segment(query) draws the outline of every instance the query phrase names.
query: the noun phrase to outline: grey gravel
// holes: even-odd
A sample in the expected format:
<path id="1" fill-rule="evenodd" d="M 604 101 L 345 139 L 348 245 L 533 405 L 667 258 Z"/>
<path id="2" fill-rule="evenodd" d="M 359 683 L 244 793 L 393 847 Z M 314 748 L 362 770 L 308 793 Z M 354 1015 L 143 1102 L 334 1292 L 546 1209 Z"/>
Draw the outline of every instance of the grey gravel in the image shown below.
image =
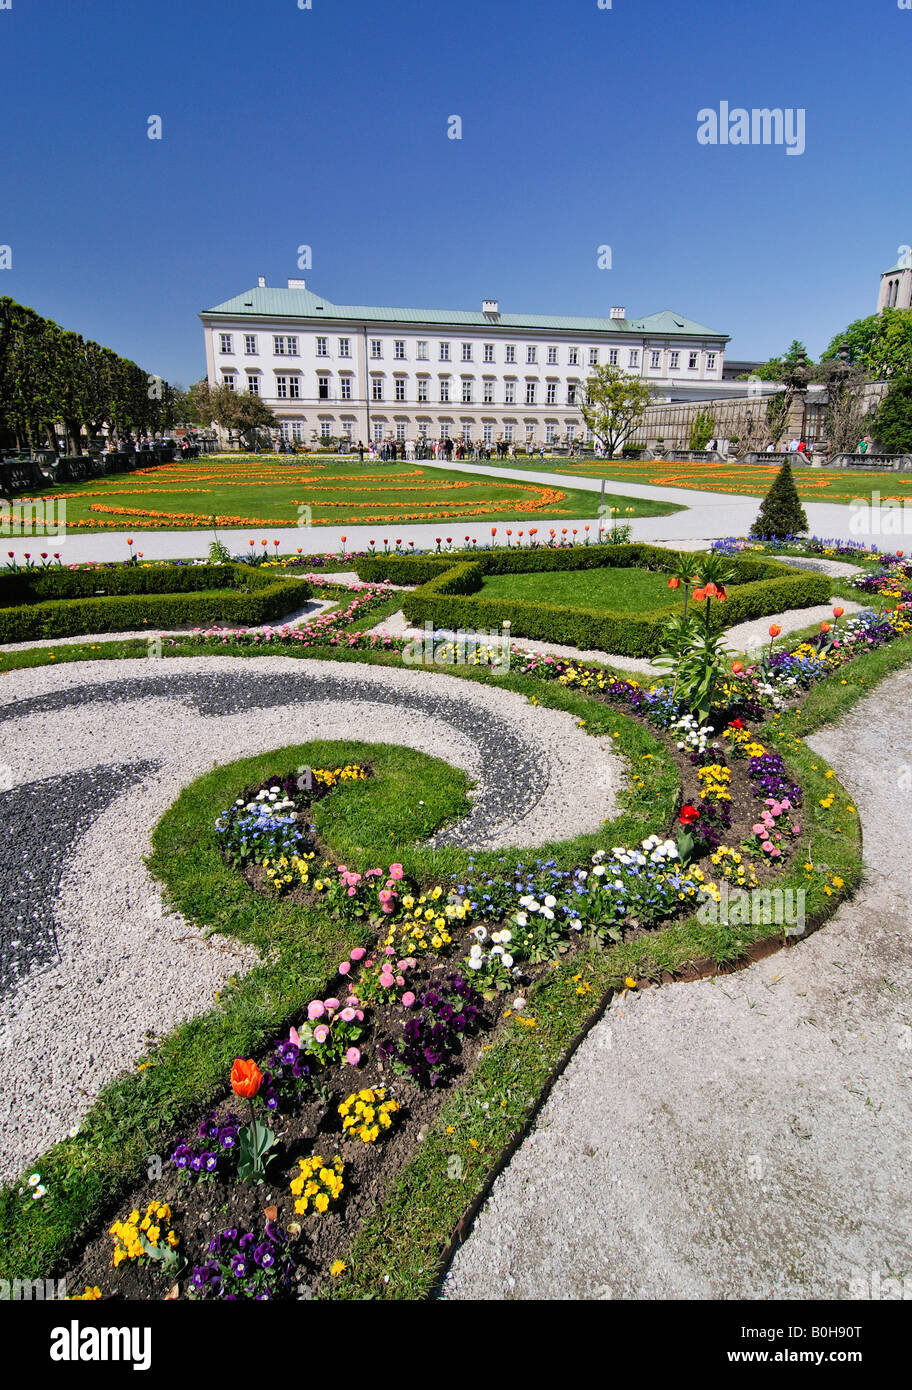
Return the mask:
<path id="1" fill-rule="evenodd" d="M 0 1175 L 12 1178 L 82 1118 L 102 1086 L 138 1060 L 150 1041 L 206 1009 L 229 978 L 252 967 L 254 955 L 223 936 L 206 937 L 164 906 L 144 863 L 154 825 L 186 784 L 215 765 L 310 739 L 351 739 L 405 744 L 463 767 L 479 784 L 471 813 L 439 838 L 476 847 L 528 846 L 597 829 L 614 811 L 625 768 L 608 740 L 589 737 L 570 715 L 531 705 L 517 695 L 422 670 L 395 670 L 281 657 L 207 657 L 72 665 L 9 673 L 0 684 L 0 752 L 6 797 L 19 816 L 16 859 L 0 856 L 0 902 L 23 902 L 22 863 L 34 863 L 39 880 L 26 896 L 33 916 L 0 1033 L 5 1083 L 0 1096 Z M 88 796 L 87 807 L 55 821 L 44 790 L 57 778 Z M 50 921 L 56 929 L 60 958 L 47 946 Z M 54 837 L 54 856 L 42 859 L 50 830 Z M 42 816 L 29 814 L 41 795 Z"/>

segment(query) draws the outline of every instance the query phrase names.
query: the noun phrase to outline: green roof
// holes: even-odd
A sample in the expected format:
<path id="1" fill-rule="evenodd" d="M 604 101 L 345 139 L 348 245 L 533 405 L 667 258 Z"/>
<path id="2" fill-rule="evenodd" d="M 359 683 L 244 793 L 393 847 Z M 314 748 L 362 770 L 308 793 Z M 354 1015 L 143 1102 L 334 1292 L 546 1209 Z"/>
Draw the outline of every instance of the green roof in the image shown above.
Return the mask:
<path id="1" fill-rule="evenodd" d="M 337 305 L 309 289 L 255 287 L 203 312 L 203 317 L 212 316 L 283 318 L 429 325 L 551 330 L 586 333 L 652 333 L 664 336 L 711 337 L 727 342 L 729 337 L 668 310 L 637 319 L 608 318 L 474 312 L 376 306 Z"/>

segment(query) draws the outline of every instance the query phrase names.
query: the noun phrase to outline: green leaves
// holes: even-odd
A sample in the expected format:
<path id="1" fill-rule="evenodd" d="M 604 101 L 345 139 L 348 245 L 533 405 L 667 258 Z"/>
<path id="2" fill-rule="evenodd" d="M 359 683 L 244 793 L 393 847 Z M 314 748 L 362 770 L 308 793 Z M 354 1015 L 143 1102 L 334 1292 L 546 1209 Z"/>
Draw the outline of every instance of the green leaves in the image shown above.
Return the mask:
<path id="1" fill-rule="evenodd" d="M 243 1181 L 251 1179 L 262 1182 L 266 1175 L 266 1166 L 274 1156 L 269 1153 L 277 1144 L 275 1133 L 259 1121 L 254 1120 L 240 1131 L 239 1144 L 238 1178 Z"/>

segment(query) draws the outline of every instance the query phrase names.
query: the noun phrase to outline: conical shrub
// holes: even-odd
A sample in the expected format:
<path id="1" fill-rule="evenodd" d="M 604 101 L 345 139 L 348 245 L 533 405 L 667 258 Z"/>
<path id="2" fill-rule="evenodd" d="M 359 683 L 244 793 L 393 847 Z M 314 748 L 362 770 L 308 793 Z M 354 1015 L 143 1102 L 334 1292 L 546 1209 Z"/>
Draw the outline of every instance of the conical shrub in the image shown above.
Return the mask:
<path id="1" fill-rule="evenodd" d="M 786 458 L 769 489 L 762 503 L 757 517 L 749 533 L 752 539 L 771 539 L 800 534 L 808 530 L 808 521 L 796 487 L 790 463 Z"/>

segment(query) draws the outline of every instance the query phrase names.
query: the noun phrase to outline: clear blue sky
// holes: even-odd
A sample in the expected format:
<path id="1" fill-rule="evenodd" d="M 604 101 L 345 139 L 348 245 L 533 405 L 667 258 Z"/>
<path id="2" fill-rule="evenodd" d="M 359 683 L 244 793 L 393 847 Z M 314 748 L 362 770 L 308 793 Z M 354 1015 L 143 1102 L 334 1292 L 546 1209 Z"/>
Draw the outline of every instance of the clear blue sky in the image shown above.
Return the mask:
<path id="1" fill-rule="evenodd" d="M 729 355 L 765 358 L 801 336 L 815 357 L 839 328 L 874 309 L 878 278 L 912 235 L 907 159 L 912 14 L 892 0 L 617 0 L 605 11 L 593 0 L 313 0 L 310 12 L 291 0 L 15 0 L 1 15 L 0 243 L 12 246 L 13 268 L 0 271 L 0 291 L 186 386 L 204 373 L 200 311 L 257 283 L 281 284 L 296 274 L 334 301 L 472 309 L 487 295 L 511 311 L 603 315 L 616 303 L 638 316 L 668 307 L 732 336 Z M 726 100 L 733 107 L 805 108 L 807 152 L 794 158 L 781 147 L 700 146 L 696 113 Z M 313 247 L 313 270 L 297 270 L 296 248 Z M 462 116 L 463 140 L 447 140 L 447 117 Z M 147 139 L 147 117 L 163 117 L 163 140 Z M 598 245 L 611 245 L 613 269 L 597 269 Z"/>

